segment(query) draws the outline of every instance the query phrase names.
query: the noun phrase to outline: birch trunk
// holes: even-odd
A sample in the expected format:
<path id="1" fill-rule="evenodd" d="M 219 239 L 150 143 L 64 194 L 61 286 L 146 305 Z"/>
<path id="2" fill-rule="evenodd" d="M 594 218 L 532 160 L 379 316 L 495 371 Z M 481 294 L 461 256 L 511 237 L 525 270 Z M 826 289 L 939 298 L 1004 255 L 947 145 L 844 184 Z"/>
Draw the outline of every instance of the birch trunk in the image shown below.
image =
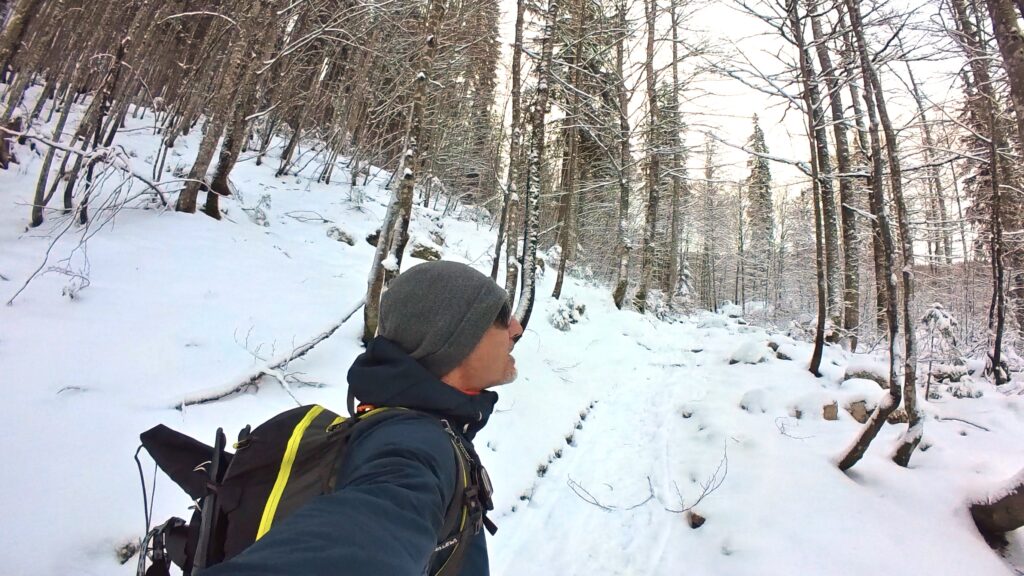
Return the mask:
<path id="1" fill-rule="evenodd" d="M 515 311 L 515 316 L 522 326 L 526 327 L 532 314 L 535 301 L 536 287 L 536 258 L 539 222 L 539 206 L 543 174 L 542 168 L 545 156 L 545 119 L 552 79 L 551 68 L 555 30 L 558 20 L 559 0 L 549 0 L 542 44 L 541 58 L 537 68 L 538 81 L 535 100 L 531 112 L 531 151 L 529 155 L 526 183 L 526 219 L 524 229 L 522 284 L 521 296 Z"/>
<path id="2" fill-rule="evenodd" d="M 414 190 L 420 149 L 423 144 L 422 140 L 426 101 L 426 92 L 433 60 L 437 50 L 437 32 L 446 9 L 445 0 L 430 0 L 427 19 L 424 25 L 424 44 L 418 59 L 407 143 L 400 169 L 401 179 L 382 224 L 376 252 L 371 268 L 364 311 L 364 327 L 363 342 L 369 342 L 375 335 L 379 319 L 380 298 L 387 284 L 398 275 L 408 238 L 408 229 L 411 217 Z"/>
<path id="3" fill-rule="evenodd" d="M 511 98 L 511 120 L 507 177 L 502 212 L 495 247 L 495 254 L 491 274 L 492 279 L 496 281 L 501 257 L 501 248 L 507 233 L 509 246 L 506 253 L 512 252 L 515 244 L 518 209 L 518 163 L 522 138 L 521 99 L 521 67 L 523 34 L 525 10 L 525 0 L 517 0 L 517 6 L 512 63 Z M 514 256 L 510 256 L 506 268 L 506 290 L 510 299 L 514 301 L 515 291 L 515 279 L 518 269 L 514 264 Z"/>

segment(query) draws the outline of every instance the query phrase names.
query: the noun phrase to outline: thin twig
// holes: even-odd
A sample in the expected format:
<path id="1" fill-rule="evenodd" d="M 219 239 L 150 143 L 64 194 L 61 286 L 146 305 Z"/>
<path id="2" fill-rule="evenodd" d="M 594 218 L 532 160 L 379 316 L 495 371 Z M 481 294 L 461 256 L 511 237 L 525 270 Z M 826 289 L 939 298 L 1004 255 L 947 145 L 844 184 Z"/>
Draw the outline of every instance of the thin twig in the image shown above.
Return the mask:
<path id="1" fill-rule="evenodd" d="M 710 477 L 700 484 L 702 491 L 693 504 L 684 507 L 684 501 L 677 484 L 673 482 L 679 501 L 679 508 L 678 510 L 665 507 L 665 510 L 672 513 L 684 513 L 692 509 L 702 502 L 705 498 L 720 488 L 727 476 L 728 470 L 728 465 L 727 446 L 723 446 L 723 455 L 716 470 Z"/>
<path id="2" fill-rule="evenodd" d="M 606 511 L 615 511 L 614 507 L 603 504 L 578 483 L 570 477 L 567 479 L 567 485 L 571 488 L 576 495 L 589 504 L 596 506 Z"/>
<path id="3" fill-rule="evenodd" d="M 950 417 L 944 417 L 936 416 L 935 419 L 939 421 L 956 421 L 964 423 L 970 425 L 987 432 L 991 432 L 992 431 L 988 428 L 960 418 Z"/>

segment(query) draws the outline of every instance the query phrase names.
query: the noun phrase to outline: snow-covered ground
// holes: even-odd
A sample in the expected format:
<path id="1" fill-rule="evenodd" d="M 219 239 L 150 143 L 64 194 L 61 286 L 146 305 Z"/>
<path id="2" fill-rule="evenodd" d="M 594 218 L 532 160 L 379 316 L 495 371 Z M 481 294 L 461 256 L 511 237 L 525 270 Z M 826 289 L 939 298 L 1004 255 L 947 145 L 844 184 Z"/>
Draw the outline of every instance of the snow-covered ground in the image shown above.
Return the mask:
<path id="1" fill-rule="evenodd" d="M 1006 396 L 984 382 L 974 383 L 982 398 L 943 397 L 926 403 L 925 451 L 916 453 L 908 469 L 888 460 L 903 425 L 887 425 L 864 459 L 846 475 L 834 463 L 861 427 L 843 407 L 861 398 L 871 405 L 885 392 L 869 380 L 843 380 L 848 365 L 869 366 L 876 361 L 828 349 L 822 379 L 806 372 L 810 346 L 724 316 L 702 312 L 673 323 L 614 309 L 608 288 L 569 278 L 562 294 L 586 308 L 566 332 L 555 328 L 548 317 L 567 317 L 550 295 L 554 273 L 541 278 L 534 317 L 516 350 L 520 379 L 501 389 L 497 412 L 476 443 L 496 485 L 494 519 L 501 529 L 490 541 L 493 574 L 598 574 L 858 575 L 874 573 L 1004 575 L 1015 571 L 983 542 L 967 513 L 966 502 L 1000 485 L 1024 466 L 1024 396 Z M 41 264 L 53 237 L 65 229 L 43 271 L 10 306 L 0 306 L 0 454 L 0 575 L 131 575 L 135 560 L 119 566 L 115 550 L 143 533 L 144 517 L 139 477 L 133 457 L 140 432 L 160 422 L 210 442 L 218 425 L 230 433 L 302 402 L 344 410 L 346 369 L 360 350 L 361 312 L 304 358 L 287 367 L 291 391 L 266 378 L 256 389 L 218 402 L 179 409 L 182 399 L 232 386 L 256 368 L 333 326 L 361 300 L 373 248 L 364 240 L 384 215 L 388 174 L 372 170 L 368 184 L 351 190 L 343 173 L 329 186 L 302 175 L 275 179 L 276 157 L 263 166 L 244 160 L 232 175 L 239 196 L 223 201 L 224 221 L 166 211 L 140 197 L 104 224 L 83 230 L 54 213 L 41 229 L 25 229 L 40 158 L 26 146 L 17 147 L 21 163 L 0 174 L 0 298 L 8 301 Z M 493 231 L 470 209 L 444 219 L 432 209 L 415 208 L 413 239 L 429 244 L 441 239 L 443 256 L 489 270 Z M 119 140 L 138 172 L 150 174 L 157 141 L 144 120 L 133 120 Z M 157 477 L 154 519 L 184 514 L 189 502 L 167 479 Z M 187 168 L 196 152 L 196 133 L 171 152 L 168 169 Z M 354 247 L 329 237 L 333 226 L 353 236 Z M 838 420 L 824 420 L 822 407 L 836 401 Z M 1016 533 L 1009 555 L 1024 556 Z M 707 521 L 693 529 L 690 507 Z M 153 465 L 143 458 L 148 483 Z"/>

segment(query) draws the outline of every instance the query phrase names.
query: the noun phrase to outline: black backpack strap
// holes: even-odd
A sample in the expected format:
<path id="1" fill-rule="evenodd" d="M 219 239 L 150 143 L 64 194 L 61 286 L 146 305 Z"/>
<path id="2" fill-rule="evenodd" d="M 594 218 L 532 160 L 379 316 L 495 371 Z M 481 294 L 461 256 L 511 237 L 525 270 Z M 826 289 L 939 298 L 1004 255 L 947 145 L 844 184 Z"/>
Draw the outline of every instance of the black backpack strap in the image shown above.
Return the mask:
<path id="1" fill-rule="evenodd" d="M 498 528 L 486 517 L 486 512 L 492 509 L 490 480 L 485 470 L 467 449 L 461 438 L 452 428 L 446 419 L 442 419 L 441 423 L 451 440 L 455 451 L 457 466 L 457 475 L 455 492 L 447 510 L 441 533 L 444 537 L 435 550 L 435 555 L 442 554 L 450 549 L 450 554 L 434 576 L 451 576 L 459 573 L 471 539 L 484 527 L 493 535 Z"/>

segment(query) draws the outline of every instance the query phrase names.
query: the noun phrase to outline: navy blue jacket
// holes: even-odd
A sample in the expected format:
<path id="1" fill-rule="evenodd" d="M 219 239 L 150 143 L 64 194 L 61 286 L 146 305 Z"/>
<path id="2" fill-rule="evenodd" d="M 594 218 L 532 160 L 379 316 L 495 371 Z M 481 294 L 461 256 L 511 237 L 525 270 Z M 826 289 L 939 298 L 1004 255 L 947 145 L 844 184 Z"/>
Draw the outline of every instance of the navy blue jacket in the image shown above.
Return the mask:
<path id="1" fill-rule="evenodd" d="M 202 576 L 344 576 L 419 576 L 430 572 L 429 560 L 440 539 L 445 512 L 456 487 L 457 465 L 452 443 L 437 418 L 423 414 L 398 412 L 352 435 L 349 451 L 340 468 L 336 492 L 319 497 L 278 524 L 262 538 L 233 559 L 200 572 Z M 472 438 L 487 422 L 498 396 L 489 390 L 473 397 L 444 384 L 389 340 L 376 337 L 356 360 L 348 374 L 350 390 L 363 402 L 377 406 L 401 406 L 446 418 L 463 438 L 472 452 Z M 460 576 L 487 576 L 489 572 L 485 537 L 482 529 L 469 543 Z"/>

